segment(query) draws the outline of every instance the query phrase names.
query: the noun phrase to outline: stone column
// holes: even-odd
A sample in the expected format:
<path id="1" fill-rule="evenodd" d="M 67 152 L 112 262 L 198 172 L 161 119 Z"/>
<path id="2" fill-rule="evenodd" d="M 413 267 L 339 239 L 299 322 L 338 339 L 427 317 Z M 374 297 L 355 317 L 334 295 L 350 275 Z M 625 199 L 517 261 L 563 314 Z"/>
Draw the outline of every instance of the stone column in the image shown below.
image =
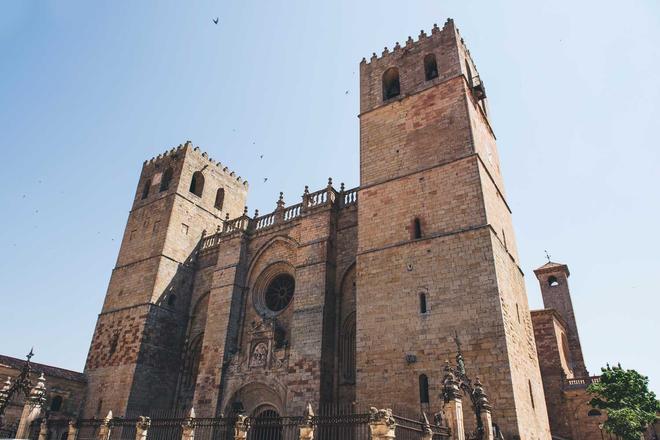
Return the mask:
<path id="1" fill-rule="evenodd" d="M 304 422 L 299 426 L 300 431 L 299 440 L 313 440 L 314 438 L 315 427 L 313 419 L 314 415 L 311 403 L 308 403 L 306 410 Z"/>
<path id="2" fill-rule="evenodd" d="M 148 431 L 151 421 L 149 417 L 141 416 L 137 419 L 136 428 L 135 440 L 146 440 Z"/>
<path id="3" fill-rule="evenodd" d="M 369 426 L 370 432 L 370 440 L 387 440 L 396 439 L 395 430 L 396 424 L 391 409 L 383 409 L 379 410 L 373 406 L 370 410 Z"/>
<path id="4" fill-rule="evenodd" d="M 38 379 L 36 384 L 30 392 L 30 394 L 26 400 L 21 417 L 16 435 L 16 438 L 28 438 L 31 423 L 41 415 L 42 407 L 46 400 L 45 394 L 46 390 L 45 379 L 43 372 Z"/>
<path id="5" fill-rule="evenodd" d="M 448 362 L 445 364 L 445 375 L 443 381 L 443 391 L 444 405 L 443 409 L 447 420 L 447 424 L 451 431 L 451 436 L 452 440 L 465 440 L 462 404 L 460 391 L 454 374 Z"/>
<path id="6" fill-rule="evenodd" d="M 47 440 L 48 436 L 48 423 L 46 418 L 43 418 L 40 425 L 39 435 L 38 436 L 38 440 Z"/>
<path id="7" fill-rule="evenodd" d="M 182 426 L 182 440 L 194 440 L 195 430 L 194 424 L 195 414 L 194 409 L 192 407 L 188 418 Z"/>
<path id="8" fill-rule="evenodd" d="M 98 440 L 109 440 L 110 436 L 111 427 L 111 423 L 113 416 L 111 409 L 99 427 L 98 434 L 97 436 Z"/>
<path id="9" fill-rule="evenodd" d="M 68 426 L 68 431 L 67 440 L 77 440 L 78 432 L 77 422 L 74 420 L 70 420 Z"/>
<path id="10" fill-rule="evenodd" d="M 247 440 L 247 436 L 249 428 L 249 419 L 244 415 L 239 415 L 236 420 L 234 432 L 234 440 Z"/>

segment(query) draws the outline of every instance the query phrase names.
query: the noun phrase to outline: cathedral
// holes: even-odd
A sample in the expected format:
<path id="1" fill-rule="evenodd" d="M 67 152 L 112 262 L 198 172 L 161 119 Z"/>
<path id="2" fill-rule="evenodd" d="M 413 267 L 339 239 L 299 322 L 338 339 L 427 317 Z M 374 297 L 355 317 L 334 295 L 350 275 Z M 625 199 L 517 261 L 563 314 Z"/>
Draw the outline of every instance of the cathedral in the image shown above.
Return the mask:
<path id="1" fill-rule="evenodd" d="M 193 406 L 198 416 L 212 417 L 233 412 L 282 415 L 301 414 L 307 405 L 372 405 L 379 408 L 396 407 L 433 413 L 441 408 L 444 360 L 453 358 L 459 340 L 465 362 L 484 385 L 493 408 L 493 419 L 507 438 L 550 439 L 550 425 L 546 397 L 557 398 L 555 412 L 565 402 L 542 379 L 542 371 L 558 383 L 569 377 L 587 377 L 566 281 L 569 268 L 552 262 L 537 271 L 548 311 L 530 312 L 484 84 L 468 49 L 451 19 L 443 25 L 360 62 L 360 186 L 352 189 L 329 181 L 324 188 L 306 188 L 294 199 L 280 193 L 272 212 L 250 214 L 247 209 L 248 182 L 189 142 L 145 161 L 85 366 L 87 385 L 81 411 L 83 417 L 103 417 L 110 409 L 116 415 L 147 414 L 154 409 L 188 411 Z M 538 337 L 552 353 L 545 357 L 537 353 Z M 570 437 L 570 427 L 562 420 L 556 428 Z"/>

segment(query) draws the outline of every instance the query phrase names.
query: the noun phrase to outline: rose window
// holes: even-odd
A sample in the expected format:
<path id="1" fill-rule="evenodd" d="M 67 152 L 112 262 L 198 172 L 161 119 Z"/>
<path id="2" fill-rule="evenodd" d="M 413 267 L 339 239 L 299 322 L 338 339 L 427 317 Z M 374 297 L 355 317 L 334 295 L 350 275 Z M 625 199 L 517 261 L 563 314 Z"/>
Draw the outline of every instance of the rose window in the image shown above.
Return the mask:
<path id="1" fill-rule="evenodd" d="M 269 285 L 265 293 L 264 302 L 268 309 L 273 312 L 278 312 L 286 308 L 290 303 L 294 295 L 295 283 L 294 278 L 288 274 L 283 274 L 276 277 Z"/>

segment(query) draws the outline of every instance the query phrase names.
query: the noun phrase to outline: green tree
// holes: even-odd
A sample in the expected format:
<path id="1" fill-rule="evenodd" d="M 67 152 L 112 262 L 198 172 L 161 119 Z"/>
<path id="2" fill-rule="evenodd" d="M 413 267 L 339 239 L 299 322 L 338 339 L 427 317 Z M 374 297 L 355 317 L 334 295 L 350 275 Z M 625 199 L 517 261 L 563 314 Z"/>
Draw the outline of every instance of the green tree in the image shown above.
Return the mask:
<path id="1" fill-rule="evenodd" d="M 602 373 L 599 382 L 590 384 L 587 390 L 595 396 L 588 402 L 595 408 L 605 410 L 607 414 L 607 419 L 603 426 L 606 430 L 626 440 L 638 440 L 649 425 L 655 422 L 660 411 L 660 403 L 656 398 L 656 394 L 648 389 L 648 377 L 641 375 L 637 371 L 623 369 L 620 364 L 612 368 L 608 363 L 607 368 L 601 368 Z"/>

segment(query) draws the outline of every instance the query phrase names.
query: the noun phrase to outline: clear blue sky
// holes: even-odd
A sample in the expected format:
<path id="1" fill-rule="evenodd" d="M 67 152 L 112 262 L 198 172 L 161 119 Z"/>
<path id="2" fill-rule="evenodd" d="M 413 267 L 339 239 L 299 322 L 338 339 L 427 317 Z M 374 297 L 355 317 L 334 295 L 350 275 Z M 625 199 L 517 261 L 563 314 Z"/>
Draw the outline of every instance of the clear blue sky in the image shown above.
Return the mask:
<path id="1" fill-rule="evenodd" d="M 358 61 L 451 17 L 456 20 L 486 85 L 531 306 L 541 308 L 540 293 L 532 270 L 544 263 L 544 249 L 570 266 L 573 298 L 588 369 L 594 373 L 607 362 L 619 362 L 649 375 L 653 389 L 660 389 L 659 335 L 660 285 L 658 106 L 660 99 L 660 7 L 657 1 L 419 1 L 114 1 L 1 1 L 0 6 L 0 126 L 2 169 L 0 173 L 0 353 L 21 357 L 34 345 L 38 361 L 81 371 L 114 262 L 143 161 L 189 139 L 251 181 L 249 206 L 268 213 L 282 190 L 288 203 L 297 203 L 305 185 L 319 189 L 330 175 L 352 187 L 358 184 Z"/>

